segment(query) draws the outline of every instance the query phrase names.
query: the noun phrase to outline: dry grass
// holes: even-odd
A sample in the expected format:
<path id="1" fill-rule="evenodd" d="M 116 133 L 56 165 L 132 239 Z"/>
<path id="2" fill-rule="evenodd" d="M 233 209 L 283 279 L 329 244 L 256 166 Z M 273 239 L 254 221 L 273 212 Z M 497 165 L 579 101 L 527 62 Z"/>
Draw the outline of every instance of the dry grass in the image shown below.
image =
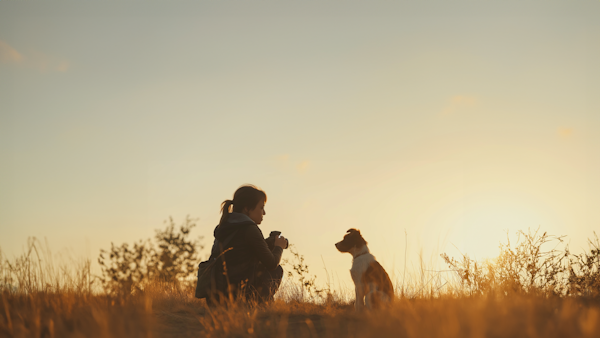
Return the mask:
<path id="1" fill-rule="evenodd" d="M 264 308 L 248 311 L 241 309 L 225 312 L 203 326 L 208 329 L 202 334 L 211 337 L 245 336 L 268 337 L 476 337 L 563 337 L 567 336 L 586 337 L 598 336 L 599 328 L 597 322 L 600 314 L 598 304 L 556 298 L 549 300 L 522 298 L 506 300 L 481 298 L 455 299 L 439 299 L 397 300 L 390 309 L 358 314 L 348 305 L 331 304 L 325 305 L 276 303 Z M 226 313 L 228 318 L 236 318 L 236 325 L 214 325 Z"/>
<path id="2" fill-rule="evenodd" d="M 85 262 L 63 266 L 44 255 L 51 255 L 49 250 L 40 250 L 41 243 L 31 240 L 28 252 L 10 261 L 0 255 L 0 337 L 287 337 L 563 337 L 600 337 L 600 299 L 592 292 L 564 294 L 541 292 L 547 285 L 538 284 L 531 293 L 531 275 L 524 275 L 527 288 L 517 293 L 494 292 L 487 281 L 484 288 L 476 289 L 472 280 L 464 279 L 466 270 L 457 271 L 455 282 L 448 284 L 449 280 L 423 267 L 421 276 L 412 277 L 412 281 L 397 289 L 397 298 L 390 308 L 361 313 L 354 312 L 350 290 L 336 291 L 327 287 L 318 295 L 307 291 L 304 284 L 287 280 L 282 285 L 273 303 L 260 305 L 236 302 L 221 307 L 209 308 L 204 301 L 193 298 L 193 289 L 190 283 L 149 282 L 128 296 L 107 295 L 94 287 L 93 279 Z M 589 276 L 597 276 L 597 268 L 588 264 Z M 594 257 L 589 255 L 581 259 L 587 263 Z M 482 278 L 489 274 L 487 270 L 476 278 Z M 584 270 L 580 268 L 579 277 L 583 276 Z M 469 276 L 478 271 L 471 269 Z"/>
<path id="3" fill-rule="evenodd" d="M 262 306 L 251 306 L 247 304 L 234 304 L 227 307 L 207 308 L 202 300 L 165 292 L 133 296 L 122 302 L 103 296 L 88 296 L 64 293 L 58 294 L 39 293 L 30 295 L 18 295 L 2 294 L 3 313 L 0 317 L 0 336 L 7 337 L 243 337 L 498 337 L 597 337 L 600 332 L 600 302 L 593 300 L 562 298 L 516 297 L 508 299 L 479 297 L 471 298 L 413 299 L 397 299 L 391 308 L 359 314 L 354 311 L 352 305 L 334 302 L 323 304 L 278 301 Z"/>

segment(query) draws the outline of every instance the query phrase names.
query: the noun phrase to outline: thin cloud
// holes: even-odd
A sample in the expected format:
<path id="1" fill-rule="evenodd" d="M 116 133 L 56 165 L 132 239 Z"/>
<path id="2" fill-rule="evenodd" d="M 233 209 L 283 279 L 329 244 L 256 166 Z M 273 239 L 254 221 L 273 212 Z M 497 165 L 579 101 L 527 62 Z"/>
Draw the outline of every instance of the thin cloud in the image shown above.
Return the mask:
<path id="1" fill-rule="evenodd" d="M 477 100 L 474 96 L 460 95 L 456 95 L 450 98 L 450 99 L 442 111 L 442 115 L 451 115 L 471 108 L 477 106 Z"/>
<path id="2" fill-rule="evenodd" d="M 46 54 L 37 52 L 21 53 L 4 41 L 0 40 L 0 63 L 11 64 L 16 64 L 22 67 L 29 68 L 33 68 L 43 72 L 51 71 L 64 72 L 70 68 L 70 64 L 66 61 L 50 56 Z"/>
<path id="3" fill-rule="evenodd" d="M 25 56 L 25 64 L 38 70 L 42 72 L 53 72 L 51 71 L 64 72 L 69 69 L 69 64 L 67 61 L 61 60 L 55 57 L 50 56 L 44 53 L 33 52 Z"/>
<path id="4" fill-rule="evenodd" d="M 279 168 L 289 173 L 294 172 L 294 168 L 297 173 L 303 173 L 307 171 L 310 165 L 310 160 L 305 160 L 298 163 L 297 160 L 291 160 L 291 156 L 288 154 L 283 154 L 274 157 L 274 164 Z"/>
<path id="5" fill-rule="evenodd" d="M 571 137 L 574 131 L 573 132 L 573 128 L 568 128 L 562 127 L 564 128 L 559 128 L 557 132 L 558 132 L 558 136 L 563 139 L 567 139 Z"/>
<path id="6" fill-rule="evenodd" d="M 289 154 L 282 154 L 284 155 L 280 155 L 276 157 L 276 160 L 280 162 L 286 162 L 288 161 L 290 157 Z"/>
<path id="7" fill-rule="evenodd" d="M 303 161 L 299 164 L 298 164 L 297 168 L 300 173 L 305 173 L 308 168 L 310 164 L 310 161 L 306 160 L 304 161 Z"/>
<path id="8" fill-rule="evenodd" d="M 19 63 L 21 62 L 23 58 L 21 54 L 7 43 L 1 40 L 0 41 L 0 62 L 5 63 Z"/>
<path id="9" fill-rule="evenodd" d="M 69 67 L 69 63 L 65 61 L 62 61 L 57 68 L 57 71 L 62 72 L 63 72 L 67 71 Z"/>

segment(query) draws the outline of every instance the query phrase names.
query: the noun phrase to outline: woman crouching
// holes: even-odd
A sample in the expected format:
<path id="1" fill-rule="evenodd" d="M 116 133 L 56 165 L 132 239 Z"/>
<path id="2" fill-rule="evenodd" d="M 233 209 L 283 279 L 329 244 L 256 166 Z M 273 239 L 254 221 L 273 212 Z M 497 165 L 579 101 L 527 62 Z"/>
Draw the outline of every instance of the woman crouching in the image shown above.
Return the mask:
<path id="1" fill-rule="evenodd" d="M 217 259 L 215 278 L 216 292 L 211 295 L 209 301 L 215 304 L 225 299 L 238 298 L 252 299 L 260 302 L 271 301 L 281 282 L 283 270 L 279 264 L 283 251 L 288 245 L 288 240 L 281 236 L 275 237 L 273 249 L 271 251 L 258 226 L 266 213 L 264 207 L 267 200 L 266 193 L 252 185 L 245 185 L 237 189 L 234 194 L 233 200 L 227 200 L 222 203 L 222 215 L 219 223 L 214 231 L 215 240 L 211 252 L 210 260 Z"/>

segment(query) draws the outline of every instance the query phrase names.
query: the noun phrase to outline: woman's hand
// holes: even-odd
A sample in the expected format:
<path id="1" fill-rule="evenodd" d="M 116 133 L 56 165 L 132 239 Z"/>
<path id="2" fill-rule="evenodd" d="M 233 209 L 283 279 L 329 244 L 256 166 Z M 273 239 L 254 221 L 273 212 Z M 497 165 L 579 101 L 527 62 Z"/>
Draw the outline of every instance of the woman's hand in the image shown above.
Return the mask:
<path id="1" fill-rule="evenodd" d="M 279 236 L 275 239 L 274 246 L 278 246 L 282 248 L 283 249 L 287 248 L 288 244 L 288 240 L 284 237 L 283 236 Z"/>

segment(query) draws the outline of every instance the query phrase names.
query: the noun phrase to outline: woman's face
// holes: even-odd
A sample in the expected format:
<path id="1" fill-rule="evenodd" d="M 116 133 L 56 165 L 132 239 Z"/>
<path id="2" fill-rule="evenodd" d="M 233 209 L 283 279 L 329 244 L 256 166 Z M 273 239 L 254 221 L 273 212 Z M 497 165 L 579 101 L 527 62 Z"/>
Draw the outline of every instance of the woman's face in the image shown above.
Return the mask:
<path id="1" fill-rule="evenodd" d="M 254 209 L 250 210 L 246 209 L 244 213 L 245 214 L 251 218 L 257 225 L 261 224 L 263 217 L 266 213 L 264 208 L 265 204 L 264 200 L 260 200 Z"/>

